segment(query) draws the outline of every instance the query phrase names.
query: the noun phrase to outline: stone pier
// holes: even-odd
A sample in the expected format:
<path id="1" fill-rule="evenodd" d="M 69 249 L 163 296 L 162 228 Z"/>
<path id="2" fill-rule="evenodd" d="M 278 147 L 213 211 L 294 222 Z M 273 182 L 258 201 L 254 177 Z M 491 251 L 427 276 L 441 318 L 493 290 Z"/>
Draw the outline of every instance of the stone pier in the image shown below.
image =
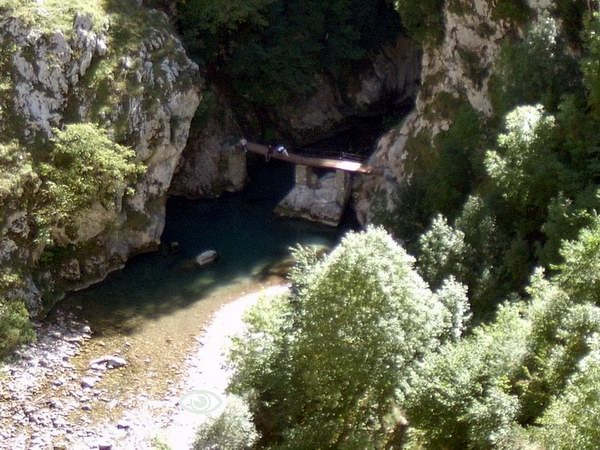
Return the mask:
<path id="1" fill-rule="evenodd" d="M 276 208 L 275 213 L 282 216 L 300 218 L 322 223 L 332 226 L 338 226 L 349 199 L 351 191 L 351 174 L 340 170 L 330 171 L 319 177 L 312 168 L 297 164 L 295 171 L 295 185 L 292 189 Z"/>

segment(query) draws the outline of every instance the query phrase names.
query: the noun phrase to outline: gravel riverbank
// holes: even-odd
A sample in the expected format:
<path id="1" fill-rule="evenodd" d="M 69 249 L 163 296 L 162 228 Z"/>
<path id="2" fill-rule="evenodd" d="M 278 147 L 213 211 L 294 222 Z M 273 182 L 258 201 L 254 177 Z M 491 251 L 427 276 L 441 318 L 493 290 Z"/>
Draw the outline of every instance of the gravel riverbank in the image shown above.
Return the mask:
<path id="1" fill-rule="evenodd" d="M 159 398 L 153 398 L 144 393 L 134 393 L 126 398 L 117 396 L 101 383 L 102 379 L 127 366 L 128 362 L 118 350 L 91 361 L 85 371 L 70 363 L 73 358 L 81 353 L 93 333 L 88 324 L 69 313 L 60 313 L 53 320 L 37 325 L 38 341 L 19 350 L 13 359 L 0 368 L 0 449 L 21 450 L 54 449 L 97 450 L 128 449 L 137 450 L 152 449 L 157 439 L 168 444 L 172 450 L 186 450 L 192 444 L 196 427 L 207 418 L 206 410 L 181 406 L 187 401 L 194 400 L 202 402 L 212 395 L 211 400 L 222 404 L 230 375 L 224 364 L 230 337 L 243 329 L 242 317 L 245 311 L 256 302 L 261 295 L 272 295 L 285 291 L 286 286 L 280 285 L 271 287 L 259 292 L 245 295 L 226 304 L 217 311 L 199 337 L 197 347 L 181 364 L 181 374 Z M 97 419 L 90 413 L 99 406 L 124 410 L 120 417 L 107 420 Z M 212 412 L 217 412 L 217 407 L 210 407 Z"/>

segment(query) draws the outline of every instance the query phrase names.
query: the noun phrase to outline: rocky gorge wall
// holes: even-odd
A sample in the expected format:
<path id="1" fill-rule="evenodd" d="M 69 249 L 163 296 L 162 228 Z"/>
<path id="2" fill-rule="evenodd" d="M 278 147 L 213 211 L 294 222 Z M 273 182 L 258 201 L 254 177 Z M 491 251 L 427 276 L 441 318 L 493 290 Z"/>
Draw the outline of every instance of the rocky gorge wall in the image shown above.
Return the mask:
<path id="1" fill-rule="evenodd" d="M 415 108 L 400 124 L 387 132 L 379 140 L 370 164 L 385 167 L 384 177 L 366 177 L 356 180 L 354 202 L 360 221 L 364 223 L 370 222 L 379 211 L 383 199 L 384 209 L 393 210 L 402 204 L 401 192 L 403 187 L 410 183 L 411 177 L 410 163 L 417 156 L 410 153 L 410 142 L 425 135 L 429 148 L 433 149 L 435 137 L 441 132 L 450 129 L 456 110 L 452 105 L 467 104 L 480 114 L 488 118 L 494 113 L 490 99 L 489 84 L 503 42 L 510 36 L 522 36 L 524 28 L 529 23 L 520 23 L 497 14 L 497 2 L 486 0 L 453 0 L 444 3 L 443 15 L 445 26 L 441 41 L 424 43 L 421 76 L 422 83 L 417 96 Z M 548 0 L 527 0 L 527 4 L 531 10 L 531 20 L 536 22 L 554 3 Z"/>
<path id="2" fill-rule="evenodd" d="M 343 75 L 339 80 L 323 76 L 317 77 L 315 94 L 298 101 L 275 108 L 269 112 L 269 117 L 282 134 L 295 144 L 306 145 L 334 135 L 351 127 L 351 119 L 385 115 L 394 109 L 401 110 L 411 107 L 419 87 L 421 66 L 421 50 L 415 41 L 405 36 L 401 29 L 395 40 L 386 44 L 366 61 L 355 73 Z"/>
<path id="3" fill-rule="evenodd" d="M 114 140 L 133 149 L 137 161 L 145 166 L 144 172 L 130 189 L 123 191 L 110 206 L 97 201 L 79 211 L 72 219 L 76 228 L 67 232 L 54 225 L 46 235 L 41 230 L 37 207 L 44 202 L 40 199 L 42 182 L 34 170 L 27 171 L 27 183 L 23 182 L 3 197 L 0 221 L 0 262 L 4 284 L 0 282 L 0 293 L 6 298 L 23 298 L 32 315 L 45 310 L 67 289 L 76 289 L 102 279 L 110 271 L 122 266 L 130 255 L 157 246 L 164 226 L 166 196 L 172 177 L 188 138 L 190 124 L 200 100 L 198 67 L 188 57 L 164 14 L 143 8 L 134 2 L 106 7 L 104 2 L 88 2 L 78 10 L 77 5 L 56 10 L 56 2 L 33 2 L 22 9 L 0 6 L 0 59 L 3 71 L 1 120 L 3 131 L 1 139 L 19 146 L 22 160 L 28 158 L 35 147 L 42 160 L 57 130 L 72 123 L 93 123 L 106 130 Z"/>

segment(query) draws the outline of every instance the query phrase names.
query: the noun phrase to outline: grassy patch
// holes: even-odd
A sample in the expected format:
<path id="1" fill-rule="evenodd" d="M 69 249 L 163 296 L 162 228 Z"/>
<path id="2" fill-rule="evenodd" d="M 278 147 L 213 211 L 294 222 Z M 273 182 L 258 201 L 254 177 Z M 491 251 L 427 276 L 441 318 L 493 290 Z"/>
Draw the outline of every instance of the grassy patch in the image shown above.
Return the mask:
<path id="1" fill-rule="evenodd" d="M 92 17 L 96 26 L 104 24 L 107 18 L 104 5 L 105 0 L 46 0 L 40 4 L 34 1 L 28 0 L 0 0 L 0 11 L 5 15 L 9 15 L 19 19 L 29 26 L 34 27 L 45 33 L 51 33 L 58 30 L 63 31 L 72 29 L 73 19 L 77 13 L 81 13 L 86 14 Z"/>
<path id="2" fill-rule="evenodd" d="M 432 121 L 442 119 L 451 120 L 454 116 L 456 112 L 464 103 L 464 99 L 451 93 L 443 91 L 437 94 L 433 100 L 425 108 L 424 113 L 424 117 L 428 120 Z"/>

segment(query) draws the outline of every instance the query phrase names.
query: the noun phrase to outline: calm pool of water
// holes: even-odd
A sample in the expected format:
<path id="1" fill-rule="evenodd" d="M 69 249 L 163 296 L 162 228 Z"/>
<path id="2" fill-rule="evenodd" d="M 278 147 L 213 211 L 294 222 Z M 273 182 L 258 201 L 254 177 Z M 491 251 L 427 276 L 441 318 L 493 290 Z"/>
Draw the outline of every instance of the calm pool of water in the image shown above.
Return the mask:
<path id="1" fill-rule="evenodd" d="M 69 295 L 64 304 L 83 306 L 84 316 L 95 324 L 95 328 L 105 334 L 114 331 L 122 333 L 135 333 L 137 328 L 145 319 L 152 320 L 189 307 L 205 298 L 249 283 L 264 281 L 261 272 L 267 266 L 285 258 L 289 253 L 289 248 L 297 244 L 331 246 L 338 241 L 343 231 L 356 225 L 349 216 L 339 230 L 304 221 L 279 218 L 272 214 L 274 207 L 290 188 L 293 181 L 293 168 L 285 163 L 272 161 L 267 164 L 255 161 L 249 167 L 250 184 L 242 193 L 227 194 L 218 199 L 193 201 L 182 198 L 170 198 L 167 207 L 167 220 L 162 240 L 166 247 L 173 241 L 179 242 L 179 250 L 175 253 L 157 252 L 138 256 L 129 261 L 124 269 L 112 274 L 103 282 L 83 291 Z M 189 260 L 207 248 L 215 250 L 221 255 L 217 262 L 204 269 L 190 268 Z"/>

